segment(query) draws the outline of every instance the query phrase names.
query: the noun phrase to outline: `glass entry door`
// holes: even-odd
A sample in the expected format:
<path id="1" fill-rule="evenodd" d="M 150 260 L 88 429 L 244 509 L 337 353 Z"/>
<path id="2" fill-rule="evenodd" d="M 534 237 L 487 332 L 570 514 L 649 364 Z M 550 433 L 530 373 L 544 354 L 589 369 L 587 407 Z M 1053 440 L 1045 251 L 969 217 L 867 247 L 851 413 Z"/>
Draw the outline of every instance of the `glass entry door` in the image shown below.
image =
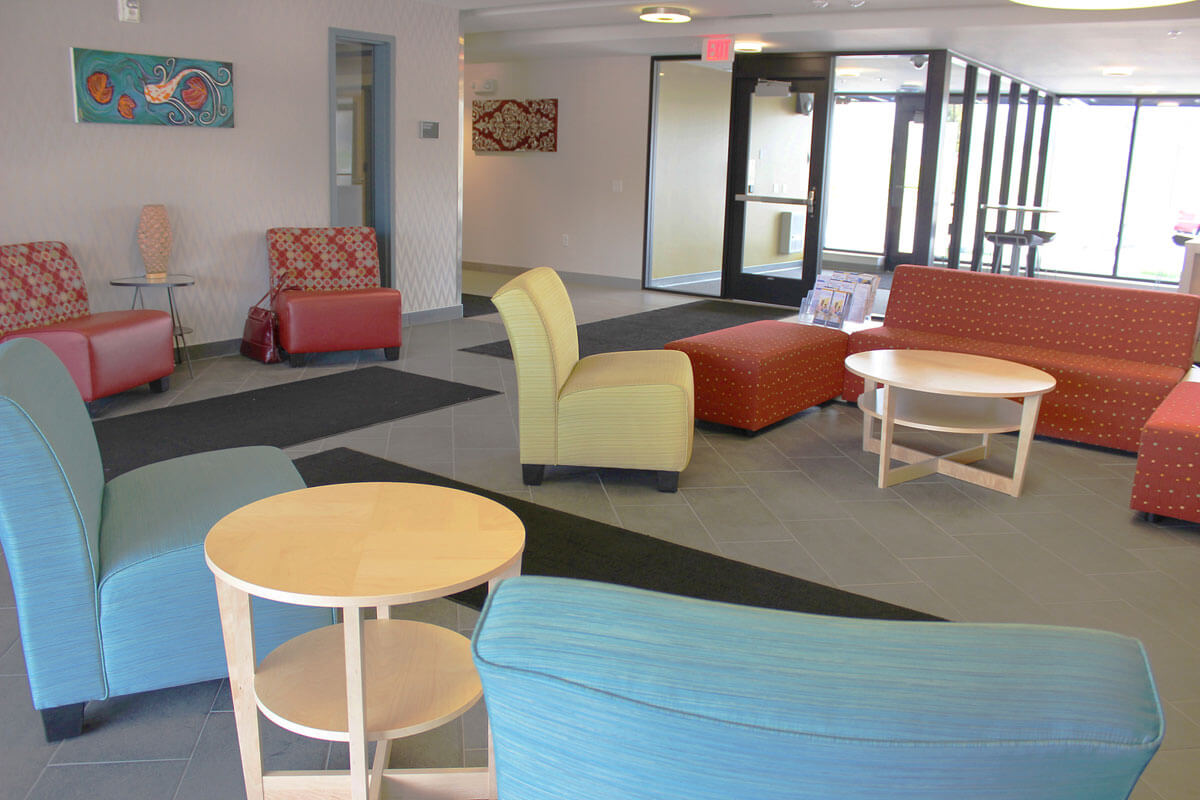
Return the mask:
<path id="1" fill-rule="evenodd" d="M 798 306 L 812 286 L 821 264 L 821 199 L 825 169 L 828 110 L 828 81 L 823 79 L 775 79 L 756 77 L 734 77 L 724 265 L 724 297 Z"/>

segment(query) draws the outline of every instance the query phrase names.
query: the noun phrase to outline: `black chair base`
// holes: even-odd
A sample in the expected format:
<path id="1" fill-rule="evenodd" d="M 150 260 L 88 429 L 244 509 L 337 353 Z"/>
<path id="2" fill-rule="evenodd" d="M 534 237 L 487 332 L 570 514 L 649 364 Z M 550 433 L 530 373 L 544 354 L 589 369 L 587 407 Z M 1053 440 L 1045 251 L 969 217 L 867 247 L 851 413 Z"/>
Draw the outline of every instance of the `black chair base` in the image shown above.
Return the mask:
<path id="1" fill-rule="evenodd" d="M 400 354 L 400 348 L 398 347 L 387 347 L 383 348 L 385 359 L 389 361 L 395 361 L 399 360 Z"/>
<path id="2" fill-rule="evenodd" d="M 47 742 L 54 742 L 82 735 L 85 703 L 81 702 L 73 704 L 40 710 L 45 736 Z"/>
<path id="3" fill-rule="evenodd" d="M 670 493 L 674 493 L 678 490 L 679 477 L 680 473 L 676 471 L 657 471 L 657 487 L 660 492 Z"/>
<path id="4" fill-rule="evenodd" d="M 149 388 L 152 393 L 163 393 L 169 389 L 170 376 L 164 376 L 164 377 L 151 381 L 148 384 Z"/>

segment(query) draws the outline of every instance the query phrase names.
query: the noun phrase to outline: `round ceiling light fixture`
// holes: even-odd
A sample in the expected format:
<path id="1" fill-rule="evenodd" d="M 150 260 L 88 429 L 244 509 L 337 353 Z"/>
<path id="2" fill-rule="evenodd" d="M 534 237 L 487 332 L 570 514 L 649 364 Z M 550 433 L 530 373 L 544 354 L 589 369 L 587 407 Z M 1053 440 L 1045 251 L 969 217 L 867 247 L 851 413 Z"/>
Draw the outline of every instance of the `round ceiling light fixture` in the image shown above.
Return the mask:
<path id="1" fill-rule="evenodd" d="M 742 53 L 761 53 L 764 47 L 764 43 L 759 41 L 735 41 L 733 48 L 735 52 Z"/>
<path id="2" fill-rule="evenodd" d="M 1180 4 L 1194 0 L 1011 0 L 1011 2 L 1029 6 L 1057 9 L 1076 10 L 1128 10 Z"/>
<path id="3" fill-rule="evenodd" d="M 639 16 L 641 21 L 660 23 L 686 23 L 692 19 L 690 10 L 682 7 L 657 6 L 643 8 Z"/>

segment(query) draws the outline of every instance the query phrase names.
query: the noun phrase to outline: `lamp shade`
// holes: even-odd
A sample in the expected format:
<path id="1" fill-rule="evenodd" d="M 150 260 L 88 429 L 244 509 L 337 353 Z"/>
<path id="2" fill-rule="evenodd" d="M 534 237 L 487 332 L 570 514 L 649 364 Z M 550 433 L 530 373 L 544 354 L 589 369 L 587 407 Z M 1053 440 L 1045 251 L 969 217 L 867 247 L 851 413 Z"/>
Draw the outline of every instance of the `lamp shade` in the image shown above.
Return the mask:
<path id="1" fill-rule="evenodd" d="M 146 277 L 161 278 L 167 274 L 173 236 L 165 206 L 156 204 L 142 206 L 137 233 L 138 244 L 144 264 Z"/>

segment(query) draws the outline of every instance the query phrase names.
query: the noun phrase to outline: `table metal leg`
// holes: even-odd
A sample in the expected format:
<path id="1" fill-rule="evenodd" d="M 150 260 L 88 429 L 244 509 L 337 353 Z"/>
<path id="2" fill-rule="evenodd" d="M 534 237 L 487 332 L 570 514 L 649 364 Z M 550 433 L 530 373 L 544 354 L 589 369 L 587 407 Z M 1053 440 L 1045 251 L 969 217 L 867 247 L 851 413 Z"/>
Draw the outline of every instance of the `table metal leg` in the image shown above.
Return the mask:
<path id="1" fill-rule="evenodd" d="M 180 320 L 174 298 L 173 286 L 167 285 L 167 296 L 176 347 L 176 357 L 178 362 L 186 361 L 187 366 L 190 377 L 194 377 L 190 354 L 187 348 L 186 331 Z"/>

